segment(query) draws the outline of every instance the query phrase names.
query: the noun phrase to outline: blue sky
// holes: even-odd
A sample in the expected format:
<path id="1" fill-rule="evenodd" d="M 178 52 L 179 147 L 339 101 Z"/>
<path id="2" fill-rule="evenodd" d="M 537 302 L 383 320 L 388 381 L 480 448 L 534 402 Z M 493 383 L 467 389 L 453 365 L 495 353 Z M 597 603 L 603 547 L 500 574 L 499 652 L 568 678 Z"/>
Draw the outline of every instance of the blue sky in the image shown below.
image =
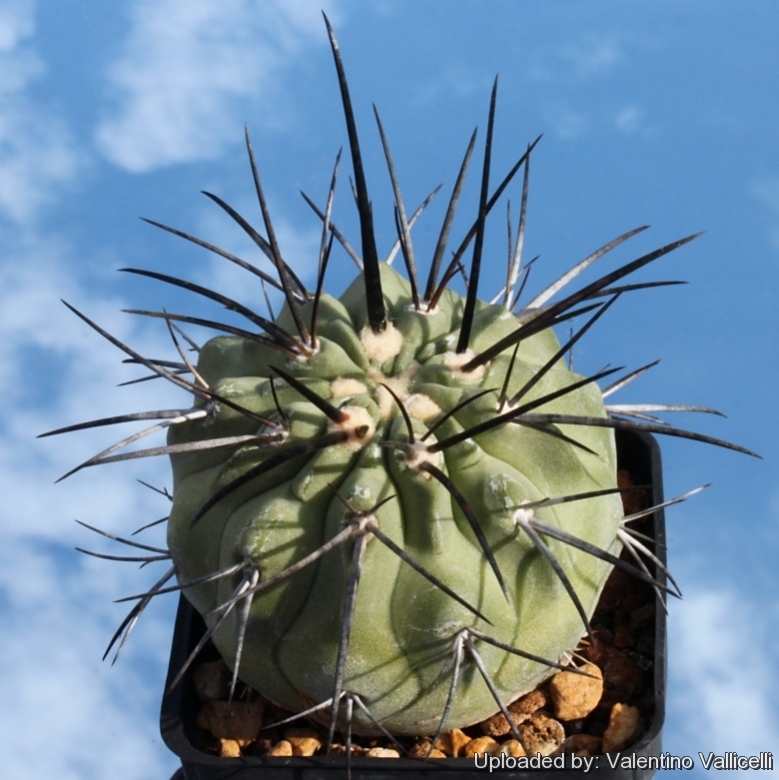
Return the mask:
<path id="1" fill-rule="evenodd" d="M 54 479 L 112 441 L 108 431 L 35 441 L 37 432 L 94 417 L 177 404 L 182 398 L 158 382 L 115 388 L 138 373 L 58 302 L 63 297 L 146 354 L 169 355 L 164 330 L 118 312 L 128 306 L 194 311 L 201 303 L 115 269 L 133 265 L 185 276 L 262 307 L 261 297 L 227 264 L 136 219 L 154 217 L 256 260 L 246 240 L 198 190 L 212 190 L 247 214 L 257 214 L 241 135 L 248 121 L 285 257 L 311 283 L 319 238 L 318 225 L 297 190 L 323 203 L 334 157 L 346 137 L 320 11 L 324 6 L 336 27 L 350 77 L 377 221 L 381 253 L 393 239 L 390 189 L 370 107 L 377 102 L 409 206 L 442 182 L 445 190 L 414 229 L 418 256 L 432 251 L 447 197 L 473 126 L 485 127 L 490 84 L 500 74 L 494 162 L 497 177 L 539 133 L 545 134 L 533 157 L 525 257 L 540 255 L 530 286 L 539 289 L 591 251 L 632 227 L 653 225 L 602 263 L 603 271 L 700 229 L 705 235 L 641 273 L 641 279 L 683 279 L 691 284 L 622 298 L 577 349 L 576 366 L 583 372 L 611 364 L 635 367 L 661 356 L 664 362 L 624 392 L 621 401 L 703 404 L 722 410 L 729 418 L 678 416 L 676 423 L 751 447 L 765 456 L 763 462 L 693 442 L 663 441 L 667 496 L 713 481 L 713 487 L 668 514 L 671 565 L 686 598 L 671 606 L 669 705 L 665 744 L 672 753 L 779 750 L 779 609 L 776 568 L 779 540 L 776 389 L 779 379 L 775 293 L 779 280 L 779 52 L 775 44 L 779 7 L 767 0 L 660 0 L 626 3 L 617 0 L 358 2 L 354 0 L 57 0 L 0 0 L 0 390 L 0 495 L 0 742 L 6 778 L 166 777 L 176 764 L 158 737 L 158 701 L 165 672 L 174 601 L 157 605 L 142 620 L 117 667 L 99 660 L 123 612 L 111 600 L 152 582 L 156 573 L 79 556 L 73 546 L 107 549 L 73 518 L 124 534 L 166 513 L 165 500 L 134 481 L 168 484 L 165 462 L 88 469 L 55 487 Z M 505 224 L 497 218 L 490 234 L 482 296 L 496 292 L 505 265 Z M 334 219 L 358 243 L 351 200 L 343 177 Z M 354 274 L 348 260 L 338 259 L 328 280 L 336 292 Z M 472 174 L 463 203 L 473 213 L 479 177 Z M 510 192 L 516 215 L 520 190 Z"/>

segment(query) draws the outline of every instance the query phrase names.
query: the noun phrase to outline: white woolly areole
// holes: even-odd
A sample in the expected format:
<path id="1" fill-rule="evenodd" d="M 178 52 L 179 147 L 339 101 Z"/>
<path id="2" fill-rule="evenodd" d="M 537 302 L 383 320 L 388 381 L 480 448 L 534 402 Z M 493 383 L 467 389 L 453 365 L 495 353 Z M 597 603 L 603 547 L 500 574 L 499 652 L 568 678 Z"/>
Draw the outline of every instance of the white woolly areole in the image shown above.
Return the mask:
<path id="1" fill-rule="evenodd" d="M 403 346 L 403 336 L 394 326 L 391 322 L 387 322 L 385 329 L 377 334 L 367 325 L 360 331 L 360 340 L 369 359 L 380 364 L 399 354 Z"/>
<path id="2" fill-rule="evenodd" d="M 451 351 L 444 354 L 444 365 L 460 378 L 468 380 L 476 380 L 482 378 L 485 372 L 485 365 L 480 365 L 471 371 L 465 372 L 461 370 L 464 365 L 474 358 L 477 354 L 470 348 L 461 353 Z"/>
<path id="3" fill-rule="evenodd" d="M 374 394 L 374 399 L 379 407 L 381 419 L 387 419 L 392 416 L 396 406 L 396 402 L 387 388 L 388 387 L 405 403 L 410 396 L 408 392 L 410 381 L 420 368 L 420 364 L 414 361 L 400 374 L 393 377 L 388 377 L 375 368 L 370 368 L 366 374 L 377 384 Z M 419 416 L 418 419 L 425 419 Z"/>
<path id="4" fill-rule="evenodd" d="M 431 452 L 424 442 L 419 441 L 407 445 L 406 464 L 411 469 L 418 470 L 423 463 L 427 463 L 434 466 L 439 467 L 441 458 L 441 454 L 437 452 Z M 429 480 L 432 476 L 428 473 L 422 470 L 421 475 Z"/>
<path id="5" fill-rule="evenodd" d="M 404 404 L 410 416 L 423 422 L 441 413 L 441 408 L 430 398 L 423 394 L 414 393 L 408 396 L 404 400 Z"/>
<path id="6" fill-rule="evenodd" d="M 405 306 L 405 311 L 412 312 L 425 316 L 433 316 L 438 314 L 440 310 L 437 304 L 434 306 L 429 308 L 429 301 L 422 299 L 419 308 L 416 307 L 412 301 Z"/>
<path id="7" fill-rule="evenodd" d="M 515 512 L 513 516 L 513 520 L 515 525 L 519 526 L 522 524 L 534 519 L 534 513 L 532 508 L 528 508 L 520 507 Z"/>
<path id="8" fill-rule="evenodd" d="M 339 410 L 347 415 L 347 419 L 340 423 L 332 422 L 329 427 L 329 431 L 343 430 L 348 433 L 348 439 L 342 444 L 355 452 L 362 449 L 372 438 L 375 431 L 375 425 L 371 416 L 367 409 L 357 406 L 345 406 Z"/>
<path id="9" fill-rule="evenodd" d="M 367 388 L 361 381 L 351 378 L 345 378 L 339 377 L 332 381 L 330 388 L 333 397 L 355 396 L 369 393 Z"/>

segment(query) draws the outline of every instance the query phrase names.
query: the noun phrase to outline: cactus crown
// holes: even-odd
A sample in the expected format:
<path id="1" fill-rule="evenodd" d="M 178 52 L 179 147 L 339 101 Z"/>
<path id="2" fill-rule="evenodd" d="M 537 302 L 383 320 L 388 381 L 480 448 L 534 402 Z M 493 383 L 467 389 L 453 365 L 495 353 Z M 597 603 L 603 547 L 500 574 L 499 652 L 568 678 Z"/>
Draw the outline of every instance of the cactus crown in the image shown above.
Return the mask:
<path id="1" fill-rule="evenodd" d="M 338 723 L 369 733 L 421 734 L 482 720 L 534 686 L 552 670 L 568 665 L 610 570 L 617 565 L 654 586 L 659 596 L 679 589 L 623 517 L 616 478 L 614 429 L 634 429 L 694 439 L 746 452 L 743 448 L 668 425 L 653 416 L 656 411 L 713 411 L 691 406 L 609 405 L 603 400 L 655 364 L 632 371 L 602 390 L 596 383 L 621 369 L 579 377 L 564 357 L 622 293 L 675 282 L 624 284 L 621 279 L 697 237 L 687 237 L 651 252 L 552 302 L 585 268 L 645 228 L 633 229 L 597 250 L 528 302 L 521 303 L 531 264 L 521 265 L 532 142 L 495 189 L 489 171 L 498 80 L 491 94 L 477 215 L 447 265 L 444 261 L 452 221 L 476 141 L 474 131 L 459 170 L 424 287 L 413 248 L 410 229 L 436 191 L 408 217 L 383 127 L 376 117 L 394 193 L 397 242 L 386 262 L 379 261 L 370 202 L 345 72 L 335 36 L 328 26 L 348 131 L 362 248 L 356 252 L 331 220 L 340 152 L 323 211 L 304 195 L 323 223 L 316 289 L 311 293 L 285 261 L 274 232 L 247 129 L 246 142 L 266 237 L 217 196 L 205 193 L 244 229 L 275 268 L 275 276 L 194 236 L 156 222 L 150 223 L 217 253 L 284 294 L 280 316 L 266 318 L 218 292 L 155 271 L 122 269 L 192 291 L 244 316 L 252 330 L 192 316 L 141 310 L 132 313 L 163 319 L 181 360 L 163 361 L 144 358 L 69 305 L 76 314 L 136 362 L 194 396 L 192 407 L 123 415 L 62 428 L 49 434 L 130 421 L 156 421 L 71 470 L 150 455 L 171 455 L 174 484 L 166 550 L 98 532 L 150 554 L 141 560 L 171 560 L 171 567 L 148 592 L 130 598 L 137 602 L 110 642 L 120 650 L 141 612 L 155 595 L 181 589 L 208 621 L 208 631 L 191 658 L 211 637 L 238 677 L 287 709 L 324 718 L 332 736 Z M 478 300 L 486 219 L 518 171 L 524 171 L 520 217 L 504 285 L 491 304 Z M 339 300 L 324 293 L 324 278 L 335 239 L 355 261 L 360 274 Z M 167 445 L 121 453 L 123 448 L 160 429 L 169 432 Z M 198 347 L 180 325 L 206 326 L 222 334 Z M 588 318 L 561 346 L 551 328 L 585 314 Z M 448 287 L 458 273 L 467 280 L 465 297 Z M 407 279 L 390 267 L 398 251 L 406 265 Z M 634 554 L 635 566 L 618 557 L 624 545 Z M 199 353 L 194 366 L 180 338 Z"/>

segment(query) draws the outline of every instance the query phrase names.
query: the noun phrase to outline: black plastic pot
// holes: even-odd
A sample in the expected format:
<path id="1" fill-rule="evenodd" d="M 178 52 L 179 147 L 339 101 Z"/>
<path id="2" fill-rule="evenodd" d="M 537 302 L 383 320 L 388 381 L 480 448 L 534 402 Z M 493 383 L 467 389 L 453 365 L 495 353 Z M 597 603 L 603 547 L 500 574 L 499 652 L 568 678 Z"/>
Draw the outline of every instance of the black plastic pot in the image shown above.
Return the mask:
<path id="1" fill-rule="evenodd" d="M 161 732 L 166 745 L 181 759 L 182 767 L 174 776 L 175 780 L 332 780 L 346 777 L 346 757 L 277 758 L 255 757 L 223 758 L 205 753 L 198 749 L 196 718 L 201 705 L 194 690 L 190 671 L 176 688 L 169 692 L 169 685 L 205 631 L 204 622 L 183 596 L 177 613 L 167 682 L 161 710 Z M 464 780 L 483 776 L 486 770 L 476 768 L 472 760 L 461 758 L 436 759 L 425 762 L 418 759 L 384 759 L 352 757 L 351 764 L 351 780 L 382 780 L 392 778 L 407 780 Z M 655 603 L 654 713 L 643 738 L 622 752 L 622 758 L 659 756 L 665 712 L 666 680 L 666 618 L 662 604 Z M 660 448 L 649 434 L 617 431 L 618 468 L 629 470 L 635 484 L 653 484 L 652 502 L 655 506 L 663 501 Z M 616 754 L 598 756 L 591 773 L 602 780 L 644 780 L 653 776 L 656 770 L 612 766 Z M 532 770 L 495 769 L 497 773 L 512 780 L 527 780 L 542 776 L 550 780 L 582 779 L 584 770 L 573 768 L 569 754 L 564 768 Z M 642 532 L 653 533 L 656 544 L 655 554 L 665 563 L 665 523 L 663 511 L 658 509 Z M 664 583 L 662 571 L 655 571 L 656 578 Z"/>

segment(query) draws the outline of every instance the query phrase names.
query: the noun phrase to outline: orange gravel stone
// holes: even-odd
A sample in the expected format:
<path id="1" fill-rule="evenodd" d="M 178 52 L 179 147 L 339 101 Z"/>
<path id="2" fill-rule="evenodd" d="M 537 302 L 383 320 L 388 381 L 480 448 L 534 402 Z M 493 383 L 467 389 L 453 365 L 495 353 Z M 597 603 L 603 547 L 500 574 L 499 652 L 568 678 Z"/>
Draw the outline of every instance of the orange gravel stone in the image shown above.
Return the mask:
<path id="1" fill-rule="evenodd" d="M 419 741 L 412 746 L 408 752 L 408 757 L 426 759 L 429 755 L 429 758 L 447 758 L 446 754 L 442 751 L 436 748 L 431 751 L 430 749 L 432 742 L 426 739 Z"/>
<path id="2" fill-rule="evenodd" d="M 276 757 L 289 757 L 293 756 L 293 746 L 286 740 L 282 740 L 278 742 L 268 751 L 267 756 Z"/>
<path id="3" fill-rule="evenodd" d="M 638 708 L 617 702 L 612 707 L 607 728 L 603 735 L 602 748 L 603 753 L 619 751 L 628 746 L 636 738 L 643 728 L 643 722 L 640 716 Z"/>
<path id="4" fill-rule="evenodd" d="M 467 743 L 464 748 L 464 757 L 472 759 L 476 753 L 482 754 L 495 755 L 500 753 L 500 745 L 492 737 L 484 736 L 472 740 Z"/>
<path id="5" fill-rule="evenodd" d="M 459 729 L 452 729 L 443 733 L 437 741 L 435 747 L 443 752 L 446 756 L 455 757 L 461 757 L 463 754 L 463 750 L 467 744 L 471 741 L 471 737 L 467 736 L 464 732 Z"/>
<path id="6" fill-rule="evenodd" d="M 556 717 L 565 721 L 583 718 L 590 714 L 598 704 L 603 692 L 603 677 L 600 669 L 595 664 L 586 664 L 580 669 L 593 677 L 566 671 L 559 672 L 552 677 L 549 687 Z"/>
<path id="7" fill-rule="evenodd" d="M 539 752 L 543 756 L 551 755 L 563 744 L 565 737 L 564 728 L 560 723 L 539 710 L 532 715 L 530 719 L 519 726 L 520 735 L 528 751 L 531 756 Z"/>
<path id="8" fill-rule="evenodd" d="M 534 712 L 548 704 L 548 698 L 545 692 L 541 690 L 534 690 L 514 702 L 507 708 L 515 725 L 522 723 Z M 494 737 L 504 736 L 509 733 L 511 729 L 508 721 L 501 711 L 479 724 L 486 735 Z"/>
<path id="9" fill-rule="evenodd" d="M 235 740 L 225 739 L 220 739 L 220 756 L 228 758 L 236 758 L 241 756 L 241 746 Z"/>

